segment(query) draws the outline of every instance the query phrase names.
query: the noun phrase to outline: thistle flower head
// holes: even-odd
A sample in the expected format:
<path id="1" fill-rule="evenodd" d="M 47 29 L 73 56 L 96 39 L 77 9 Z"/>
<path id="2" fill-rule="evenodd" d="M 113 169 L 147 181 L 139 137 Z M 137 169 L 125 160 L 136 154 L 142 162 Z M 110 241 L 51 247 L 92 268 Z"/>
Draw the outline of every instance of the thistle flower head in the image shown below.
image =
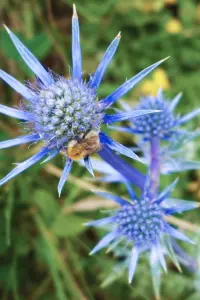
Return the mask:
<path id="1" fill-rule="evenodd" d="M 126 239 L 133 242 L 135 246 L 140 247 L 147 249 L 153 245 L 156 241 L 163 229 L 164 225 L 163 218 L 163 214 L 160 207 L 157 203 L 153 203 L 147 198 L 140 201 L 135 200 L 130 204 L 125 205 L 117 212 L 116 217 L 116 222 L 118 225 L 119 231 L 121 235 L 125 236 Z"/>
<path id="2" fill-rule="evenodd" d="M 81 140 L 89 132 L 93 130 L 99 132 L 101 124 L 103 120 L 103 115 L 99 106 L 97 96 L 95 90 L 91 88 L 85 83 L 82 81 L 62 78 L 58 78 L 53 84 L 46 88 L 42 87 L 38 94 L 38 101 L 29 104 L 28 107 L 30 114 L 30 118 L 33 122 L 33 131 L 36 131 L 40 135 L 43 140 L 45 140 L 49 147 L 54 146 L 62 148 L 67 147 L 68 143 L 73 140 Z"/>
<path id="3" fill-rule="evenodd" d="M 168 104 L 163 97 L 162 93 L 158 93 L 156 97 L 149 96 L 142 99 L 140 103 L 136 108 L 137 109 L 156 109 L 161 111 L 159 112 L 161 113 L 150 116 L 143 116 L 139 117 L 135 120 L 134 125 L 137 130 L 140 134 L 144 135 L 145 139 L 148 139 L 154 136 L 156 136 L 160 138 L 161 139 L 168 138 L 172 135 L 172 131 L 173 127 L 175 127 L 178 121 L 178 120 L 175 115 L 174 117 L 173 111 L 171 111 Z"/>
<path id="4" fill-rule="evenodd" d="M 151 198 L 149 188 L 150 179 L 147 178 L 146 186 L 142 195 L 141 199 L 137 199 L 134 192 L 130 192 L 131 200 L 128 201 L 118 196 L 104 192 L 95 192 L 100 196 L 113 200 L 121 206 L 108 217 L 96 221 L 92 221 L 87 224 L 89 226 L 109 226 L 111 230 L 95 247 L 90 253 L 93 254 L 110 244 L 111 249 L 115 248 L 120 242 L 124 241 L 127 245 L 132 247 L 129 262 L 129 282 L 131 282 L 137 265 L 138 258 L 143 251 L 147 251 L 150 255 L 152 262 L 156 255 L 157 256 L 163 269 L 166 271 L 166 265 L 164 257 L 165 252 L 172 258 L 171 252 L 166 249 L 166 243 L 172 249 L 169 237 L 172 237 L 187 242 L 194 243 L 180 231 L 168 224 L 165 218 L 166 216 L 171 215 L 192 209 L 197 208 L 199 203 L 177 199 L 170 199 L 169 197 L 177 182 L 177 180 L 167 187 L 154 199 Z"/>
<path id="5" fill-rule="evenodd" d="M 155 114 L 143 115 L 132 121 L 130 127 L 122 127 L 112 126 L 111 128 L 124 132 L 132 133 L 141 135 L 144 140 L 149 140 L 153 137 L 157 137 L 162 140 L 170 140 L 175 137 L 181 132 L 179 127 L 192 119 L 200 114 L 200 109 L 197 109 L 181 117 L 175 114 L 174 111 L 181 98 L 182 94 L 180 93 L 170 102 L 166 100 L 161 89 L 160 89 L 155 97 L 149 96 L 142 98 L 135 110 L 141 110 L 150 109 L 159 110 L 159 113 Z M 122 106 L 127 112 L 133 109 L 127 104 L 121 102 Z"/>
<path id="6" fill-rule="evenodd" d="M 108 96 L 104 99 L 98 100 L 98 88 L 103 78 L 104 74 L 116 51 L 120 40 L 120 33 L 116 36 L 109 46 L 102 58 L 99 65 L 94 73 L 90 77 L 88 81 L 84 81 L 82 75 L 82 60 L 79 29 L 79 23 L 75 5 L 73 6 L 72 28 L 72 74 L 68 79 L 54 74 L 53 72 L 43 67 L 37 59 L 6 26 L 6 29 L 14 45 L 25 62 L 36 76 L 35 84 L 23 84 L 5 72 L 0 69 L 0 77 L 19 93 L 23 98 L 23 106 L 18 109 L 10 108 L 0 104 L 0 113 L 26 121 L 25 129 L 29 128 L 28 134 L 11 140 L 0 142 L 0 149 L 14 146 L 25 143 L 43 141 L 44 147 L 32 157 L 20 164 L 5 177 L 0 182 L 0 186 L 9 180 L 37 162 L 45 158 L 45 161 L 50 160 L 61 151 L 65 154 L 66 158 L 65 166 L 58 187 L 59 195 L 70 172 L 74 160 L 84 159 L 85 165 L 89 172 L 93 174 L 92 168 L 89 156 L 93 153 L 98 152 L 105 144 L 110 148 L 134 159 L 139 159 L 137 155 L 122 145 L 116 142 L 101 131 L 101 124 L 109 124 L 137 117 L 155 111 L 149 110 L 141 111 L 141 110 L 118 113 L 110 115 L 106 113 L 106 109 L 116 102 L 119 98 L 123 96 L 147 75 L 163 62 L 164 60 L 158 62 L 147 68 L 132 78 L 128 80 Z"/>

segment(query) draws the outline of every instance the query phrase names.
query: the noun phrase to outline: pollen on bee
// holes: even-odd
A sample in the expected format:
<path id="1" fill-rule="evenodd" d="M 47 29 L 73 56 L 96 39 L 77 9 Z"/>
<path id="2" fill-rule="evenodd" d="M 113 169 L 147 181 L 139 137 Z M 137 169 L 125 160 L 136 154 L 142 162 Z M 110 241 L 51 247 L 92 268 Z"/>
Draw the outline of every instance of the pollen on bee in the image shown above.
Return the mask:
<path id="1" fill-rule="evenodd" d="M 100 150 L 101 146 L 99 138 L 99 133 L 95 131 L 90 131 L 81 141 L 73 140 L 68 144 L 67 152 L 67 156 L 73 160 L 79 160 L 88 156 Z"/>

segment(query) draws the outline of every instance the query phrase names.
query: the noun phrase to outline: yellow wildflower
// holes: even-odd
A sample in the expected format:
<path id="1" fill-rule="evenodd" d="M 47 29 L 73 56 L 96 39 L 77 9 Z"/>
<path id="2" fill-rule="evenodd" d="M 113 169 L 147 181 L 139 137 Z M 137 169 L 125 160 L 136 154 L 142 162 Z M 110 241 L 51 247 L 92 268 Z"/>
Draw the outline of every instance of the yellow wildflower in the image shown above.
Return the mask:
<path id="1" fill-rule="evenodd" d="M 150 95 L 154 96 L 156 95 L 159 88 L 161 88 L 164 90 L 166 90 L 170 88 L 170 83 L 166 73 L 162 68 L 158 68 L 158 69 L 154 71 L 152 78 L 153 79 L 147 79 L 142 83 L 140 87 L 140 91 L 145 95 Z"/>
<path id="2" fill-rule="evenodd" d="M 165 25 L 165 30 L 170 33 L 174 34 L 178 33 L 182 31 L 182 25 L 179 20 L 175 19 L 177 18 L 172 18 L 172 19 L 168 21 Z"/>
<path id="3" fill-rule="evenodd" d="M 126 4 L 125 6 L 123 1 L 118 1 L 117 6 L 116 4 L 116 9 L 122 13 L 126 13 L 132 9 L 137 9 L 143 12 L 147 13 L 152 12 L 159 11 L 164 7 L 164 3 L 163 0 L 136 0 L 138 1 L 130 0 L 126 0 Z"/>
<path id="4" fill-rule="evenodd" d="M 175 0 L 164 0 L 165 3 L 171 5 L 172 4 L 176 4 L 177 1 Z"/>

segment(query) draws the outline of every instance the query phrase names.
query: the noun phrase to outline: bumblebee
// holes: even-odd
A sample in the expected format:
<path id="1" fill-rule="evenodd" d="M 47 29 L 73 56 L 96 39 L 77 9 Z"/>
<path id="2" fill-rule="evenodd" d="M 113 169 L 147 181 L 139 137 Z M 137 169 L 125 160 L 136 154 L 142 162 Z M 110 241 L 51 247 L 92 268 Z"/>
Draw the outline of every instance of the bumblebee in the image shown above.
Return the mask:
<path id="1" fill-rule="evenodd" d="M 93 153 L 98 152 L 101 148 L 101 146 L 99 138 L 99 133 L 95 131 L 92 130 L 84 136 L 80 141 L 76 140 L 71 140 L 73 141 L 69 142 L 67 150 L 67 156 L 73 160 L 79 160 L 88 156 L 92 154 Z"/>

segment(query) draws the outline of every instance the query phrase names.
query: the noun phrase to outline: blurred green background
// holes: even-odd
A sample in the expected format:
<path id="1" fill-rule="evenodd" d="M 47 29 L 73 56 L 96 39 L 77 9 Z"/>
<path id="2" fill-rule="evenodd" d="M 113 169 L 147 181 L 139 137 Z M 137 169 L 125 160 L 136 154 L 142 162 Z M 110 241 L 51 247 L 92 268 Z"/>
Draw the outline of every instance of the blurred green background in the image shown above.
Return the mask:
<path id="1" fill-rule="evenodd" d="M 101 188 L 125 194 L 124 186 L 114 185 L 108 186 L 87 180 L 89 176 L 82 167 L 74 164 L 72 173 L 60 199 L 57 195 L 57 184 L 64 162 L 60 155 L 50 163 L 42 166 L 38 164 L 8 183 L 0 189 L 0 299 L 35 300 L 95 299 L 100 300 L 139 299 L 155 299 L 148 265 L 145 259 L 141 261 L 133 284 L 129 287 L 126 274 L 106 287 L 102 287 L 102 283 L 110 273 L 117 260 L 112 254 L 106 255 L 103 251 L 92 258 L 87 255 L 104 232 L 99 230 L 87 229 L 82 225 L 85 221 L 102 216 L 101 210 L 112 207 L 110 203 L 92 195 L 88 190 Z M 199 106 L 200 86 L 200 1 L 190 0 L 77 0 L 76 4 L 81 24 L 81 40 L 83 55 L 83 65 L 85 74 L 93 72 L 106 48 L 119 31 L 123 33 L 120 46 L 114 59 L 107 72 L 100 90 L 100 97 L 108 94 L 119 85 L 142 69 L 167 56 L 171 56 L 163 65 L 127 95 L 126 100 L 133 105 L 139 101 L 139 96 L 150 94 L 154 95 L 159 87 L 163 88 L 168 96 L 173 96 L 182 90 L 183 98 L 178 108 L 179 113 L 186 113 Z M 55 72 L 68 76 L 71 63 L 71 26 L 72 0 L 31 0 L 27 1 L 15 0 L 2 0 L 0 4 L 0 20 L 12 29 L 42 62 Z M 200 300 L 198 274 L 194 275 L 183 269 L 184 273 L 180 273 L 170 264 L 169 273 L 162 276 L 161 299 Z M 0 67 L 20 80 L 34 79 L 26 67 L 12 45 L 2 25 L 0 31 Z M 200 200 L 200 172 L 192 171 L 182 174 L 175 196 L 187 199 Z M 5 176 L 16 162 L 22 161 L 36 151 L 35 147 L 28 148 L 27 145 L 0 151 L 0 177 Z M 0 115 L 0 141 L 22 134 L 22 129 L 16 120 Z M 21 97 L 1 81 L 0 85 L 1 103 L 12 106 L 18 106 Z M 200 224 L 199 211 L 186 214 L 184 220 L 185 228 L 190 228 L 189 234 L 194 237 L 199 229 L 190 227 L 191 223 Z M 191 145 L 187 154 L 190 159 L 199 159 L 199 149 L 197 141 Z M 127 134 L 111 133 L 119 141 L 132 146 L 134 141 Z M 175 176 L 162 177 L 162 185 L 168 184 Z M 196 119 L 191 123 L 191 128 L 197 128 L 200 122 Z M 197 255 L 200 247 L 193 249 L 187 248 Z"/>

